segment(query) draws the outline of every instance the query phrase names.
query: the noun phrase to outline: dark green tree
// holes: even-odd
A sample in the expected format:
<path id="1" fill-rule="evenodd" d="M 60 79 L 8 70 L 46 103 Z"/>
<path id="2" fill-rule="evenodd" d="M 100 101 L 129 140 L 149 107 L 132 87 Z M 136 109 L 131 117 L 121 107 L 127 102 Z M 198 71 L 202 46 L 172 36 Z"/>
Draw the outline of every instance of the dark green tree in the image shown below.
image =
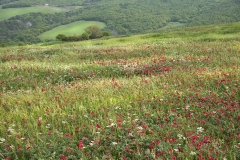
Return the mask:
<path id="1" fill-rule="evenodd" d="M 65 41 L 63 40 L 67 38 L 67 36 L 63 34 L 58 34 L 56 37 L 57 40 Z"/>
<path id="2" fill-rule="evenodd" d="M 7 47 L 7 44 L 6 43 L 2 43 L 1 42 L 0 47 Z"/>
<path id="3" fill-rule="evenodd" d="M 87 34 L 88 34 L 90 39 L 93 39 L 100 38 L 104 35 L 103 34 L 100 28 L 94 25 L 87 27 L 85 30 Z"/>
<path id="4" fill-rule="evenodd" d="M 85 32 L 81 35 L 82 39 L 83 40 L 89 40 L 89 36 L 88 33 Z"/>
<path id="5" fill-rule="evenodd" d="M 106 31 L 104 31 L 103 34 L 104 38 L 106 36 L 110 36 L 112 34 L 110 32 Z"/>

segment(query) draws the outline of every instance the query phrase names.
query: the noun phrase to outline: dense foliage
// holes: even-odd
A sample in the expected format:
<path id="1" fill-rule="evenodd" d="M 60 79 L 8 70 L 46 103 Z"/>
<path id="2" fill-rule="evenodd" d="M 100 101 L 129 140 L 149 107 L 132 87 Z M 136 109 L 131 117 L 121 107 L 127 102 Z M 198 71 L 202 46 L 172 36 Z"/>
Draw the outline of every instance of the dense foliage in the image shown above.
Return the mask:
<path id="1" fill-rule="evenodd" d="M 19 1 L 17 0 L 0 0 L 0 5 L 1 5 L 9 3 L 16 1 Z"/>
<path id="2" fill-rule="evenodd" d="M 12 2 L 14 2 L 10 4 L 26 3 L 32 5 L 43 5 L 47 4 L 51 6 L 62 6 L 60 7 L 65 6 L 69 6 L 80 5 L 85 1 L 83 0 L 0 0 L 0 4 L 6 4 Z"/>
<path id="3" fill-rule="evenodd" d="M 240 40 L 239 23 L 229 25 L 187 28 L 166 32 L 100 40 L 57 44 L 48 46 L 44 44 L 18 47 L 0 48 L 0 160 L 30 160 L 35 159 L 58 160 L 131 160 L 148 160 L 152 159 L 169 160 L 240 160 L 240 54 Z"/>
<path id="4" fill-rule="evenodd" d="M 94 25 L 88 27 L 84 30 L 86 31 L 80 35 L 77 35 L 67 36 L 63 34 L 60 34 L 56 36 L 56 39 L 63 41 L 71 42 L 78 41 L 93 39 L 102 38 L 100 37 L 106 36 L 110 36 L 110 33 L 105 31 L 104 32 L 98 27 Z"/>
<path id="5" fill-rule="evenodd" d="M 11 4 L 7 4 L 2 6 L 2 9 L 11 8 L 18 8 L 27 7 L 31 7 L 31 5 L 27 3 L 15 3 Z"/>
<path id="6" fill-rule="evenodd" d="M 79 20 L 89 20 L 100 21 L 106 23 L 107 29 L 112 31 L 115 34 L 127 34 L 148 32 L 157 30 L 165 26 L 170 22 L 178 22 L 187 26 L 200 25 L 224 23 L 240 21 L 240 17 L 239 13 L 240 7 L 239 1 L 235 0 L 221 0 L 217 1 L 201 0 L 183 0 L 179 1 L 173 0 L 153 0 L 149 1 L 143 0 L 98 0 L 93 0 L 77 1 L 71 0 L 67 1 L 62 0 L 60 1 L 52 1 L 50 5 L 66 6 L 67 5 L 82 5 L 82 7 L 64 13 L 48 14 L 34 13 L 36 14 L 27 14 L 14 17 L 4 21 L 0 22 L 0 43 L 8 43 L 20 41 L 25 41 L 39 42 L 37 35 L 62 24 L 65 24 Z M 20 0 L 13 3 L 28 3 L 32 5 L 42 5 L 50 2 L 46 1 L 34 1 Z M 31 22 L 33 25 L 29 27 L 26 23 Z M 13 29 L 11 24 L 15 24 Z M 38 20 L 36 22 L 36 15 Z"/>

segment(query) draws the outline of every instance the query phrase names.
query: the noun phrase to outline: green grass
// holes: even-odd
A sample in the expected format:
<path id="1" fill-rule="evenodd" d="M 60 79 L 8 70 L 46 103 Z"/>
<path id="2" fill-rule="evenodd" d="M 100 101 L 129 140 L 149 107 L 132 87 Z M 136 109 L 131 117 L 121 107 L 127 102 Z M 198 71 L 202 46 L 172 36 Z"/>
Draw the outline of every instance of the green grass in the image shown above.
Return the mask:
<path id="1" fill-rule="evenodd" d="M 95 21 L 78 21 L 65 25 L 59 26 L 49 31 L 45 32 L 38 36 L 43 40 L 50 39 L 55 39 L 58 34 L 66 34 L 64 35 L 70 36 L 76 34 L 78 35 L 84 33 L 86 28 L 89 26 L 94 25 L 98 26 L 100 28 L 104 28 L 105 26 L 105 24 L 101 22 Z"/>
<path id="2" fill-rule="evenodd" d="M 240 104 L 240 47 L 239 32 L 236 24 L 214 26 L 221 31 L 208 26 L 204 27 L 187 28 L 178 30 L 141 35 L 127 36 L 91 41 L 64 43 L 49 45 L 45 44 L 0 48 L 0 159 L 60 159 L 64 160 L 77 159 L 174 159 L 219 159 L 238 160 L 240 156 L 239 128 L 240 116 L 239 108 Z M 214 39 L 202 39 L 211 35 L 215 35 Z"/>
<path id="3" fill-rule="evenodd" d="M 240 23 L 233 23 L 229 24 L 225 24 L 214 26 L 215 25 L 209 26 L 189 27 L 171 30 L 169 31 L 163 31 L 155 33 L 144 34 L 136 35 L 123 35 L 115 37 L 104 37 L 104 38 L 93 41 L 71 42 L 73 43 L 60 43 L 60 45 L 66 46 L 70 45 L 77 46 L 115 46 L 133 44 L 145 44 L 160 43 L 168 41 L 174 41 L 178 40 L 178 41 L 191 39 L 193 41 L 200 42 L 229 41 L 240 41 Z M 48 45 L 48 43 L 44 43 L 46 44 L 40 44 L 43 45 Z M 55 45 L 58 46 L 58 44 Z"/>
<path id="4" fill-rule="evenodd" d="M 176 22 L 168 22 L 170 23 L 166 23 L 168 24 L 157 31 L 160 31 L 165 30 L 169 30 L 177 28 L 183 27 L 187 24 L 184 23 Z"/>
<path id="5" fill-rule="evenodd" d="M 38 12 L 47 13 L 51 13 L 62 12 L 67 11 L 67 10 L 57 7 L 40 6 L 38 7 L 33 7 L 17 8 L 12 8 L 4 9 L 0 8 L 0 21 L 10 18 L 17 15 L 20 15 L 32 12 Z"/>

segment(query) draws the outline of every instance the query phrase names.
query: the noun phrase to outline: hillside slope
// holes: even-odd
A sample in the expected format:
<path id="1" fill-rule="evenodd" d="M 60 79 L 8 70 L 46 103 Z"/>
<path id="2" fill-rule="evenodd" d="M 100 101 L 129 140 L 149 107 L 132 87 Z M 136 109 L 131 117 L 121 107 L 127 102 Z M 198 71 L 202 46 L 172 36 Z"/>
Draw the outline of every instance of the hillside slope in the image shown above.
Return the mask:
<path id="1" fill-rule="evenodd" d="M 80 5 L 83 7 L 76 9 L 68 11 L 70 12 L 52 14 L 32 13 L 16 16 L 4 21 L 0 21 L 0 43 L 8 43 L 21 41 L 26 42 L 40 42 L 37 36 L 42 33 L 60 25 L 69 23 L 80 20 L 100 21 L 106 23 L 106 29 L 111 31 L 116 34 L 127 34 L 144 33 L 157 30 L 165 26 L 171 22 L 175 22 L 182 23 L 182 25 L 188 26 L 214 24 L 234 22 L 240 21 L 240 4 L 238 0 L 218 0 L 214 1 L 204 0 L 191 0 L 193 1 L 185 0 L 178 1 L 172 0 L 152 0 L 150 1 L 142 0 L 88 0 L 75 2 L 74 0 L 66 1 L 62 0 L 58 2 L 55 1 L 49 2 L 41 0 L 32 2 L 25 0 L 20 0 L 12 3 L 18 4 L 19 3 L 28 3 L 32 5 L 42 5 L 46 3 L 50 3 L 49 5 L 58 6 Z M 32 22 L 32 26 L 27 26 L 28 22 Z"/>
<path id="2" fill-rule="evenodd" d="M 126 36 L 110 39 L 53 44 L 38 44 L 0 48 L 0 160 L 30 160 L 34 159 L 55 160 L 98 160 L 102 159 L 111 160 L 146 160 L 150 159 L 205 160 L 240 160 L 239 130 L 240 124 L 240 40 L 239 23 L 231 24 L 181 28 L 176 30 L 130 36 Z"/>

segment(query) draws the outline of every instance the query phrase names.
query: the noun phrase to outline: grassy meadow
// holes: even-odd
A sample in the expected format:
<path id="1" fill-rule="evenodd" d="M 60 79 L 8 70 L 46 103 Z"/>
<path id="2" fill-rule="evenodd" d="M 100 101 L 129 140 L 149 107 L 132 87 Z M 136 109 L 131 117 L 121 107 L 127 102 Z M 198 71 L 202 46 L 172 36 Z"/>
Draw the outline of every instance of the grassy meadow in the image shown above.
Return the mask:
<path id="1" fill-rule="evenodd" d="M 0 21 L 13 17 L 17 15 L 20 15 L 33 12 L 51 13 L 61 12 L 68 11 L 64 9 L 59 7 L 40 6 L 31 7 L 17 8 L 12 8 L 2 9 L 0 5 Z"/>
<path id="2" fill-rule="evenodd" d="M 172 31 L 89 41 L 69 43 L 62 43 L 51 45 L 47 44 L 0 48 L 0 159 L 59 159 L 63 160 L 94 159 L 163 159 L 236 160 L 240 159 L 240 54 L 239 23 L 226 25 L 186 28 Z"/>
<path id="3" fill-rule="evenodd" d="M 65 34 L 67 36 L 76 35 L 74 34 L 79 35 L 85 32 L 85 29 L 89 26 L 93 25 L 97 26 L 102 29 L 103 27 L 104 29 L 105 25 L 103 22 L 93 21 L 78 21 L 65 25 L 59 26 L 49 31 L 45 32 L 40 35 L 39 36 L 40 39 L 45 40 L 52 39 L 56 39 L 56 36 L 59 34 Z"/>

